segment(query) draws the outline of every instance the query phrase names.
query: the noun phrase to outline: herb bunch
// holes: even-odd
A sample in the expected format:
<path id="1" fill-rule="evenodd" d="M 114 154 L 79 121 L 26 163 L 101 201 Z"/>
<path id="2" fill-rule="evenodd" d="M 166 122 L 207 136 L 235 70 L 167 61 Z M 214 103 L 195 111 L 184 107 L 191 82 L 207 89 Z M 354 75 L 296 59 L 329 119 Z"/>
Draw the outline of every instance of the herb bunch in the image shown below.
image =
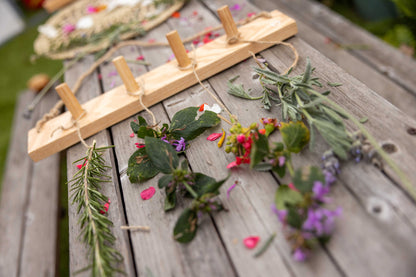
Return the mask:
<path id="1" fill-rule="evenodd" d="M 162 124 L 162 127 L 149 125 L 144 118 L 139 116 L 137 122 L 131 122 L 131 128 L 138 138 L 144 139 L 144 143 L 137 143 L 138 150 L 130 156 L 127 173 L 132 183 L 138 182 L 152 178 L 161 172 L 165 175 L 158 180 L 158 187 L 165 190 L 166 194 L 164 210 L 169 211 L 176 207 L 178 196 L 186 197 L 193 199 L 189 206 L 182 212 L 175 225 L 173 233 L 175 240 L 182 243 L 188 243 L 195 237 L 198 227 L 198 220 L 205 214 L 209 214 L 225 209 L 216 197 L 219 193 L 219 189 L 228 178 L 218 181 L 213 178 L 203 174 L 189 171 L 187 160 L 180 162 L 179 154 L 184 152 L 189 141 L 196 138 L 207 129 L 219 124 L 220 120 L 216 113 L 209 111 L 198 113 L 199 107 L 189 107 L 179 111 L 173 116 L 171 124 Z"/>
<path id="2" fill-rule="evenodd" d="M 83 165 L 68 183 L 71 184 L 71 193 L 72 205 L 77 204 L 77 212 L 80 216 L 78 221 L 81 229 L 80 237 L 85 244 L 89 246 L 88 256 L 91 262 L 90 266 L 81 270 L 87 270 L 91 269 L 91 276 L 111 276 L 120 271 L 116 265 L 123 260 L 122 255 L 113 247 L 116 239 L 110 229 L 114 225 L 101 211 L 108 198 L 100 192 L 101 184 L 106 182 L 110 182 L 110 177 L 104 174 L 110 167 L 106 165 L 103 156 L 103 152 L 110 147 L 96 148 L 96 142 L 94 141 L 92 146 L 87 151 L 86 156 L 74 162 L 75 163 L 82 161 Z"/>

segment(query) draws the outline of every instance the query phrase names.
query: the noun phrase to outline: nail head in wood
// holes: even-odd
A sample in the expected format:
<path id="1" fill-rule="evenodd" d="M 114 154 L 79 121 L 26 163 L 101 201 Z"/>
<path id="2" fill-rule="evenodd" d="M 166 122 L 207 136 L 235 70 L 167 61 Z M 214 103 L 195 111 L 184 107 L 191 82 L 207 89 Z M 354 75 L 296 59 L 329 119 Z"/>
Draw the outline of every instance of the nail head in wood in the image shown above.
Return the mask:
<path id="1" fill-rule="evenodd" d="M 239 32 L 237 28 L 236 24 L 234 21 L 229 8 L 227 4 L 217 10 L 220 19 L 226 34 L 227 38 L 228 41 L 229 39 L 229 43 L 232 43 L 237 42 L 236 41 L 239 36 Z"/>
<path id="2" fill-rule="evenodd" d="M 175 30 L 174 30 L 165 35 L 173 52 L 177 60 L 179 67 L 183 68 L 188 66 L 192 63 L 188 55 L 180 37 L 177 31 Z"/>
<path id="3" fill-rule="evenodd" d="M 71 90 L 66 83 L 62 83 L 55 88 L 58 94 L 64 103 L 66 107 L 70 112 L 73 118 L 74 119 L 78 119 L 84 112 L 83 108 L 82 107 Z"/>
<path id="4" fill-rule="evenodd" d="M 133 93 L 139 91 L 140 88 L 135 79 L 123 56 L 118 56 L 120 57 L 117 57 L 112 61 L 115 66 L 117 71 L 121 78 L 128 92 Z"/>

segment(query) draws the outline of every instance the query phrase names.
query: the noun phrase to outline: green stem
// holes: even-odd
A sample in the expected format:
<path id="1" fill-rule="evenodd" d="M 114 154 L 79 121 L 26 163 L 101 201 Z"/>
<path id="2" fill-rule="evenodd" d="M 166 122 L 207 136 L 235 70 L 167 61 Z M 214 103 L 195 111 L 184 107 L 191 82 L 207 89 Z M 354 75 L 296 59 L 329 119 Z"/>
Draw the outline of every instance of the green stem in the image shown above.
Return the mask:
<path id="1" fill-rule="evenodd" d="M 273 241 L 276 235 L 276 233 L 273 233 L 266 241 L 262 247 L 254 254 L 254 257 L 257 258 L 261 256 L 269 247 Z"/>
<path id="2" fill-rule="evenodd" d="M 182 184 L 184 184 L 187 190 L 193 197 L 193 198 L 197 199 L 198 197 L 197 193 L 185 182 Z"/>
<path id="3" fill-rule="evenodd" d="M 336 103 L 328 98 L 322 95 L 317 91 L 310 89 L 306 89 L 311 93 L 323 99 L 336 109 L 355 124 L 373 147 L 377 152 L 384 160 L 397 175 L 400 179 L 403 185 L 414 199 L 416 200 L 416 192 L 410 182 L 406 175 L 388 155 L 380 146 L 378 142 L 354 116 L 349 114 L 348 112 Z"/>
<path id="4" fill-rule="evenodd" d="M 287 168 L 289 171 L 289 173 L 293 178 L 294 174 L 294 170 L 291 160 L 288 160 L 286 163 Z"/>

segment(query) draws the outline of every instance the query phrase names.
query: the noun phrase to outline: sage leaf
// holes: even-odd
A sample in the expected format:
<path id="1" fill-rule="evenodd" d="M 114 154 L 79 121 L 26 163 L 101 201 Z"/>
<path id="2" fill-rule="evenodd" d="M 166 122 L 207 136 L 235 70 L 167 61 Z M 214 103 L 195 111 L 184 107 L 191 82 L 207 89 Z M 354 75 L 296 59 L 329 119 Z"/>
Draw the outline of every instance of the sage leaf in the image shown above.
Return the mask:
<path id="1" fill-rule="evenodd" d="M 238 78 L 233 78 L 233 80 L 228 82 L 228 93 L 234 96 L 239 97 L 244 99 L 253 100 L 261 99 L 262 97 L 263 96 L 257 97 L 252 97 L 244 88 L 242 84 L 240 84 L 236 85 L 231 82 Z"/>
<path id="2" fill-rule="evenodd" d="M 166 174 L 170 174 L 173 170 L 177 168 L 179 164 L 179 158 L 174 148 L 169 144 L 165 142 L 158 138 L 146 137 L 145 140 L 145 145 L 146 152 L 152 162 L 157 169 Z"/>
<path id="3" fill-rule="evenodd" d="M 165 175 L 160 178 L 158 182 L 158 187 L 161 189 L 168 186 L 171 181 L 173 180 L 173 176 L 170 174 L 166 175 Z"/>
<path id="4" fill-rule="evenodd" d="M 251 168 L 257 171 L 268 171 L 272 169 L 273 168 L 272 164 L 265 162 L 260 162 L 262 163 L 258 163 Z"/>
<path id="5" fill-rule="evenodd" d="M 197 225 L 197 215 L 196 211 L 186 208 L 182 213 L 178 219 L 175 225 L 173 233 L 174 237 L 175 240 L 182 243 L 187 243 L 193 240 L 194 236 L 195 237 L 198 226 Z"/>
<path id="6" fill-rule="evenodd" d="M 228 177 L 219 181 L 217 181 L 213 178 L 208 176 L 201 173 L 196 173 L 195 176 L 195 180 L 194 178 L 195 185 L 194 189 L 198 196 L 200 197 L 205 194 L 210 193 L 217 195 L 219 194 L 219 189 L 225 182 L 228 178 Z"/>
<path id="7" fill-rule="evenodd" d="M 327 86 L 328 85 L 332 87 L 338 87 L 344 85 L 341 83 L 327 82 Z"/>
<path id="8" fill-rule="evenodd" d="M 155 176 L 160 172 L 151 161 L 148 156 L 145 148 L 141 148 L 134 152 L 129 159 L 128 163 L 127 174 L 131 183 L 136 183 L 153 178 Z"/>
<path id="9" fill-rule="evenodd" d="M 362 123 L 362 124 L 367 122 L 368 120 L 368 118 L 366 117 L 364 117 L 360 119 L 359 122 Z"/>

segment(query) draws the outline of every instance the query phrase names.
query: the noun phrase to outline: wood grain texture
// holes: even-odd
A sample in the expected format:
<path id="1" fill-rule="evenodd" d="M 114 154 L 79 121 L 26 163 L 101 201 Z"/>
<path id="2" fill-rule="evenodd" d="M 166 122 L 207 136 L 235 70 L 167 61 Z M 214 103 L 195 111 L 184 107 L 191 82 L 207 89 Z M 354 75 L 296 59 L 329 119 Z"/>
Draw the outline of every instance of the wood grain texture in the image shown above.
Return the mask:
<path id="1" fill-rule="evenodd" d="M 149 270 L 155 276 L 197 276 L 201 274 L 209 276 L 231 276 L 235 275 L 213 224 L 208 218 L 198 232 L 198 235 L 190 245 L 183 245 L 175 241 L 172 236 L 174 225 L 182 210 L 190 201 L 181 202 L 175 210 L 167 213 L 163 211 L 163 205 L 165 194 L 163 190 L 158 190 L 157 185 L 158 178 L 137 184 L 131 184 L 126 173 L 129 158 L 137 149 L 134 145 L 139 139 L 130 137 L 131 132 L 130 123 L 135 118 L 129 118 L 111 128 L 114 141 L 121 183 L 129 225 L 148 225 L 151 229 L 150 233 L 130 232 L 137 271 L 139 276 L 148 274 Z M 119 53 L 133 60 L 142 53 L 146 62 L 150 62 L 149 70 L 165 62 L 169 57 L 171 52 L 170 48 L 145 48 L 140 51 L 133 49 L 122 49 Z M 160 40 L 164 38 L 163 34 L 171 30 L 167 25 L 163 24 L 143 38 L 144 40 L 151 38 Z M 159 122 L 169 122 L 162 104 L 157 104 L 151 108 Z M 155 187 L 158 191 L 151 200 L 144 201 L 140 197 L 140 192 L 151 186 Z M 103 85 L 104 89 L 121 82 L 119 77 L 103 78 Z M 105 65 L 101 67 L 102 76 L 109 76 L 114 68 Z M 143 73 L 146 67 L 138 65 L 132 65 L 133 72 Z M 192 3 L 181 12 L 182 16 L 192 13 Z M 145 117 L 149 123 L 152 118 L 144 111 L 140 115 Z M 179 32 L 185 27 L 176 26 Z"/>
<path id="2" fill-rule="evenodd" d="M 315 28 L 315 24 L 320 24 L 320 20 L 311 22 L 306 18 L 298 13 L 299 9 L 293 9 L 287 3 L 287 1 L 261 1 L 253 0 L 252 3 L 256 5 L 255 10 L 261 9 L 266 10 L 278 9 L 296 19 L 299 32 L 297 36 L 332 60 L 338 65 L 360 81 L 404 112 L 416 120 L 416 98 L 412 91 L 407 90 L 384 73 L 379 71 L 364 59 L 356 55 L 349 50 L 331 42 L 326 34 L 321 32 Z M 244 18 L 248 13 L 253 11 L 253 5 L 248 4 L 246 5 L 240 5 L 242 9 L 234 13 L 234 18 L 239 19 Z M 227 1 L 220 1 L 205 1 L 208 6 L 216 7 Z M 343 36 L 344 29 L 337 30 L 333 29 L 332 32 L 338 32 L 336 36 Z M 332 11 L 323 16 L 333 16 Z M 354 32 L 354 29 L 348 29 L 349 32 Z M 398 52 L 395 48 L 390 50 Z M 362 54 L 367 53 L 363 50 Z"/>
<path id="3" fill-rule="evenodd" d="M 2 184 L 0 207 L 0 253 L 8 253 L 0 259 L 0 276 L 18 276 L 23 234 L 24 234 L 25 216 L 26 208 L 29 194 L 32 164 L 31 159 L 27 156 L 25 148 L 21 145 L 26 145 L 27 139 L 25 132 L 33 126 L 35 118 L 28 120 L 22 117 L 26 107 L 34 99 L 34 94 L 30 92 L 26 92 L 20 95 L 16 106 L 13 123 L 14 128 L 12 130 L 4 177 Z"/>
<path id="4" fill-rule="evenodd" d="M 60 160 L 59 153 L 51 156 L 39 163 L 32 163 L 32 174 L 26 213 L 25 216 L 25 231 L 22 240 L 22 251 L 19 274 L 21 276 L 49 276 L 51 277 L 56 275 L 58 232 L 59 190 Z M 58 99 L 57 95 L 53 91 L 49 91 L 49 94 L 39 104 L 34 118 L 39 118 L 45 113 L 50 110 Z"/>
<path id="5" fill-rule="evenodd" d="M 111 201 L 108 213 L 108 217 L 115 224 L 111 231 L 116 238 L 115 248 L 123 255 L 124 259 L 123 263 L 119 265 L 120 269 L 124 271 L 129 276 L 133 276 L 135 272 L 131 256 L 130 244 L 129 239 L 126 233 L 120 230 L 120 226 L 125 225 L 125 219 L 123 207 L 119 190 L 119 184 L 112 150 L 107 150 L 104 155 L 104 158 L 112 168 L 105 173 L 112 177 L 112 182 L 103 184 L 101 192 L 108 197 Z M 77 271 L 89 265 L 89 260 L 87 257 L 87 247 L 84 243 L 80 241 L 79 234 L 78 216 L 74 205 L 70 204 L 68 210 L 70 231 L 69 229 L 70 251 L 70 271 L 72 276 Z M 80 91 L 78 98 L 80 102 L 84 102 L 100 94 L 101 92 L 98 81 L 98 77 L 95 72 L 86 83 L 85 81 Z M 71 163 L 85 155 L 86 150 L 83 145 L 78 144 L 67 150 L 68 174 L 68 180 L 74 175 L 78 169 Z M 65 80 L 69 85 L 73 84 L 81 73 L 88 69 L 93 62 L 93 57 L 89 56 L 66 72 L 65 76 Z M 107 146 L 111 145 L 111 139 L 108 131 L 105 130 L 87 140 L 89 146 L 95 139 L 98 146 Z M 87 271 L 80 274 L 80 276 L 89 276 L 91 272 Z M 71 194 L 69 186 L 68 193 Z M 121 273 L 116 276 L 123 276 Z"/>
<path id="6" fill-rule="evenodd" d="M 360 27 L 352 23 L 340 15 L 332 11 L 327 7 L 317 1 L 305 0 L 285 1 L 287 0 L 274 0 L 273 2 L 291 10 L 290 14 L 297 14 L 297 17 L 302 18 L 304 22 L 328 37 L 333 41 L 346 47 L 351 46 L 349 50 L 352 54 L 365 61 L 380 72 L 388 77 L 411 92 L 416 96 L 416 61 L 412 59 Z M 262 8 L 272 1 L 254 0 L 253 3 Z M 366 49 L 360 49 L 364 45 Z"/>
<path id="7" fill-rule="evenodd" d="M 138 99 L 125 93 L 125 86 L 120 86 L 101 95 L 84 104 L 83 108 L 87 113 L 79 122 L 83 138 L 88 137 L 136 113 L 141 110 Z M 223 36 L 199 48 L 197 53 L 198 59 L 197 73 L 202 80 L 209 77 L 250 56 L 249 50 L 256 53 L 270 46 L 269 44 L 242 43 L 230 45 L 225 44 L 226 38 Z M 151 106 L 172 95 L 198 82 L 191 70 L 178 70 L 176 61 L 171 61 L 143 75 L 140 79 L 145 83 L 146 93 L 142 100 L 146 106 Z M 60 151 L 74 144 L 79 141 L 75 128 L 60 132 L 53 132 L 64 122 L 70 122 L 71 115 L 67 112 L 45 123 L 40 133 L 33 129 L 29 132 L 29 155 L 34 161 L 38 161 L 52 154 Z M 282 40 L 294 35 L 297 31 L 295 23 L 292 19 L 277 11 L 273 11 L 272 18 L 259 18 L 239 28 L 243 40 L 277 41 Z M 264 26 L 279 26 L 272 28 L 264 28 Z"/>

